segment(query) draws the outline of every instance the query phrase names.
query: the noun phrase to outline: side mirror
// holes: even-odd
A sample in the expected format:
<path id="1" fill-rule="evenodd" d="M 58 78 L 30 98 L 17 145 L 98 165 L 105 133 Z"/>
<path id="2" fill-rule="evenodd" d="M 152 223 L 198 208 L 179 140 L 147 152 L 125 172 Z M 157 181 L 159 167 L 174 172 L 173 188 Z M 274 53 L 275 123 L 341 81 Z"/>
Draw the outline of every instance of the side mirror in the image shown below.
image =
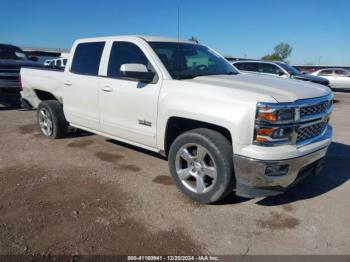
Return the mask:
<path id="1" fill-rule="evenodd" d="M 142 64 L 124 64 L 120 66 L 120 71 L 122 78 L 134 81 L 147 83 L 152 82 L 155 76 L 155 72 L 150 72 L 148 71 L 146 66 Z"/>

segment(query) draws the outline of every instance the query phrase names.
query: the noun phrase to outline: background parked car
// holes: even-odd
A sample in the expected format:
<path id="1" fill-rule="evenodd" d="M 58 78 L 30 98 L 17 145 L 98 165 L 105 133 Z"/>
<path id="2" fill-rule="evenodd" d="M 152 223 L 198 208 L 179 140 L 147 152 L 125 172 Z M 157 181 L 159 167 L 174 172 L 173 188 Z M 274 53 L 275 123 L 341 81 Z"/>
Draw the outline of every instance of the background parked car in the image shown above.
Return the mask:
<path id="1" fill-rule="evenodd" d="M 49 66 L 50 62 L 51 64 L 52 59 L 49 59 L 45 60 L 43 64 L 46 66 Z"/>
<path id="2" fill-rule="evenodd" d="M 49 59 L 44 62 L 44 65 L 47 66 L 55 68 L 64 68 L 67 62 L 67 58 L 63 58 L 61 57 L 59 58 L 53 59 Z"/>
<path id="3" fill-rule="evenodd" d="M 252 72 L 270 75 L 275 75 L 275 76 L 292 78 L 294 79 L 308 81 L 324 85 L 329 87 L 329 82 L 327 79 L 320 77 L 301 73 L 300 71 L 284 62 L 279 62 L 257 61 L 236 61 L 231 63 L 240 71 L 247 72 Z"/>
<path id="4" fill-rule="evenodd" d="M 350 91 L 350 71 L 344 70 L 345 69 L 333 68 L 326 68 L 328 69 L 323 69 L 313 72 L 312 75 L 319 76 L 321 76 L 329 80 L 332 88 L 333 89 L 345 90 Z"/>
<path id="5" fill-rule="evenodd" d="M 20 94 L 21 84 L 20 86 L 19 72 L 22 66 L 37 67 L 41 67 L 42 65 L 32 60 L 36 58 L 30 58 L 19 48 L 15 46 L 6 44 L 0 44 L 0 104 L 17 107 L 21 105 L 20 98 L 21 98 Z"/>

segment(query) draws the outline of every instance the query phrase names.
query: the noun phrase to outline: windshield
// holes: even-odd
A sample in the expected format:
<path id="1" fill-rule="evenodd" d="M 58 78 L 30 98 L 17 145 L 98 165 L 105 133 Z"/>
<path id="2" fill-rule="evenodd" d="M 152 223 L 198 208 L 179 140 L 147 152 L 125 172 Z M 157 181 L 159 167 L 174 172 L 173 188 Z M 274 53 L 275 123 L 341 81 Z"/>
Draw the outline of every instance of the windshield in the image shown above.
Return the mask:
<path id="1" fill-rule="evenodd" d="M 27 56 L 26 55 L 22 50 L 17 47 L 9 45 L 0 45 L 0 59 L 9 60 L 27 60 Z"/>
<path id="2" fill-rule="evenodd" d="M 301 74 L 300 71 L 293 67 L 287 64 L 283 63 L 276 63 L 280 66 L 285 70 L 291 75 L 299 75 Z"/>
<path id="3" fill-rule="evenodd" d="M 150 45 L 163 63 L 170 74 L 174 79 L 181 79 L 192 78 L 200 76 L 213 75 L 234 74 L 238 74 L 234 67 L 222 57 L 210 49 L 202 45 L 186 43 L 166 42 L 149 42 Z"/>

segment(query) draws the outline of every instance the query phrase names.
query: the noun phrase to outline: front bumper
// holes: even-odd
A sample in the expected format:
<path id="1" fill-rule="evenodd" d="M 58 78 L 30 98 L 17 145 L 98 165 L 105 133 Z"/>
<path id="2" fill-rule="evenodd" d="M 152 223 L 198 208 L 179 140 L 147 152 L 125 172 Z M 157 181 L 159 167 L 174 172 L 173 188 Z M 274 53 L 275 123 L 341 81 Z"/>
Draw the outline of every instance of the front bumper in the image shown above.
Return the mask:
<path id="1" fill-rule="evenodd" d="M 327 146 L 317 151 L 309 154 L 294 158 L 281 160 L 260 160 L 237 155 L 234 155 L 234 162 L 236 181 L 236 194 L 240 196 L 250 198 L 271 196 L 280 194 L 284 192 L 292 186 L 299 182 L 307 176 L 311 174 L 317 174 L 322 170 L 324 163 L 324 159 L 327 152 L 328 146 Z M 285 174 L 277 176 L 272 176 L 266 175 L 266 169 L 270 166 L 288 166 L 288 169 Z"/>

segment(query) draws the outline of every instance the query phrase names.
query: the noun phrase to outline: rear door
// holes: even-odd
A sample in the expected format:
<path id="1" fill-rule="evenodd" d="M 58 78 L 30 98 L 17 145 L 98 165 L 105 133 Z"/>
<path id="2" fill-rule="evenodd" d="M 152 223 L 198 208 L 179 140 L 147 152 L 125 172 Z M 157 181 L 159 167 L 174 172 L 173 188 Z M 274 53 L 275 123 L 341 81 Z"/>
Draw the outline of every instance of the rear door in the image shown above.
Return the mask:
<path id="1" fill-rule="evenodd" d="M 100 41 L 102 42 L 91 42 L 77 43 L 72 61 L 66 70 L 64 82 L 64 112 L 68 121 L 75 125 L 99 131 L 100 130 L 99 101 L 100 78 L 98 77 L 100 68 L 100 64 L 106 42 Z"/>
<path id="2" fill-rule="evenodd" d="M 156 127 L 158 100 L 159 93 L 161 85 L 161 79 L 157 76 L 161 75 L 156 70 L 156 65 L 152 59 L 147 53 L 146 47 L 139 44 L 132 43 L 127 41 L 115 41 L 110 43 L 110 53 L 104 78 L 100 81 L 100 101 L 101 123 L 104 133 L 123 139 L 148 146 L 153 147 L 156 145 Z M 120 68 L 122 64 L 142 64 L 146 66 L 149 71 L 156 72 L 155 79 L 150 83 L 145 83 L 123 79 L 120 73 Z"/>

